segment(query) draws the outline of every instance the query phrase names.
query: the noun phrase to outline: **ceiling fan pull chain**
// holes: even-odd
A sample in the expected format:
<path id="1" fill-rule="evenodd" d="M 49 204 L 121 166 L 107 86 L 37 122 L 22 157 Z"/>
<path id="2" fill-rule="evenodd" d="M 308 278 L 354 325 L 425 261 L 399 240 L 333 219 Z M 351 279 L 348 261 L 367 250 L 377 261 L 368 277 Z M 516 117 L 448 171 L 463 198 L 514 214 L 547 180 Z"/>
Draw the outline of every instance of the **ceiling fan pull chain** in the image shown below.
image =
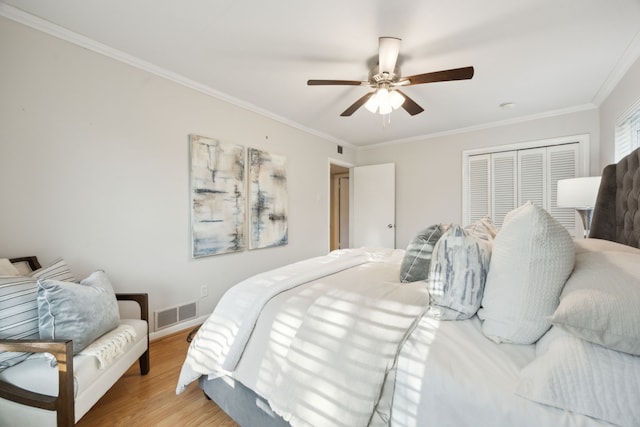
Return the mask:
<path id="1" fill-rule="evenodd" d="M 383 128 L 390 127 L 391 118 L 391 114 L 389 113 L 385 114 L 383 114 L 381 115 Z"/>

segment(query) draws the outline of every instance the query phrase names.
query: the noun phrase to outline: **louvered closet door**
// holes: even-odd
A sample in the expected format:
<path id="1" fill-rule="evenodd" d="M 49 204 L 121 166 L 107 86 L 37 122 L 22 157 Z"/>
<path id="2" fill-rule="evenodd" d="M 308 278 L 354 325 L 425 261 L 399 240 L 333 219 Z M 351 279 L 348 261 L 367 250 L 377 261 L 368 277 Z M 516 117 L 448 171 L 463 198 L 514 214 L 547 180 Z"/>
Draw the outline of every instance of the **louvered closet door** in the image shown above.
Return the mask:
<path id="1" fill-rule="evenodd" d="M 467 203 L 468 211 L 466 219 L 467 224 L 491 214 L 490 209 L 490 196 L 491 192 L 490 183 L 490 163 L 491 155 L 489 154 L 470 156 L 468 163 L 467 186 Z"/>
<path id="2" fill-rule="evenodd" d="M 496 226 L 501 227 L 504 219 L 504 216 L 517 206 L 517 186 L 518 182 L 517 159 L 517 151 L 508 151 L 510 152 L 496 153 L 491 154 L 491 193 L 492 197 L 491 204 L 491 216 Z"/>
<path id="3" fill-rule="evenodd" d="M 531 200 L 534 205 L 547 209 L 545 197 L 547 193 L 547 186 L 546 147 L 539 148 L 522 150 L 518 151 L 518 165 L 519 169 L 518 178 L 518 207 Z"/>
<path id="4" fill-rule="evenodd" d="M 557 145 L 474 155 L 467 157 L 467 178 L 465 182 L 465 218 L 468 223 L 489 214 L 497 226 L 502 226 L 505 215 L 515 208 L 529 201 L 545 209 L 564 226 L 574 236 L 582 236 L 581 222 L 572 208 L 557 208 L 557 182 L 561 179 L 583 176 L 585 171 L 581 170 L 581 158 L 580 143 L 569 142 Z"/>
<path id="5" fill-rule="evenodd" d="M 571 208 L 559 208 L 557 205 L 557 184 L 558 180 L 572 178 L 582 176 L 582 171 L 578 170 L 579 160 L 579 143 L 547 147 L 548 178 L 547 209 L 550 214 L 557 220 L 575 237 L 582 236 L 581 227 L 576 217 L 576 211 Z"/>

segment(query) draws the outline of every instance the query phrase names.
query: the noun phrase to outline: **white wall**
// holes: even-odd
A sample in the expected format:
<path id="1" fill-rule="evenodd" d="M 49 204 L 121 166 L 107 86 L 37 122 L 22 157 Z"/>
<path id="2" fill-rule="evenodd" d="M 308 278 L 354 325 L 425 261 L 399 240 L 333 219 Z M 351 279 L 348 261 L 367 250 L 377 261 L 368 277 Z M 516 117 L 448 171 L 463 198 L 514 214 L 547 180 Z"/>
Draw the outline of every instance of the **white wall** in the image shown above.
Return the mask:
<path id="1" fill-rule="evenodd" d="M 64 41 L 0 17 L 0 200 L 0 258 L 36 254 L 44 264 L 63 256 L 80 278 L 96 269 L 105 269 L 118 291 L 149 292 L 151 311 L 198 299 L 201 314 L 210 313 L 224 290 L 249 275 L 301 259 L 326 253 L 328 246 L 328 219 L 329 157 L 355 163 L 355 151 L 346 147 L 343 155 L 337 154 L 335 144 Z M 287 156 L 289 198 L 289 244 L 283 247 L 194 259 L 190 257 L 188 143 L 190 132 Z M 200 300 L 200 285 L 209 285 L 209 297 Z"/>
<path id="2" fill-rule="evenodd" d="M 432 224 L 443 222 L 461 223 L 462 219 L 462 152 L 466 150 L 581 134 L 590 134 L 590 153 L 592 174 L 597 161 L 599 128 L 598 123 L 598 110 L 593 109 L 562 115 L 433 138 L 415 142 L 382 146 L 358 152 L 358 165 L 365 165 L 392 162 L 396 163 L 396 247 L 405 248 L 416 232 Z M 428 116 L 422 119 L 428 120 Z"/>
<path id="3" fill-rule="evenodd" d="M 600 106 L 600 170 L 606 165 L 614 162 L 615 149 L 614 145 L 615 127 L 616 121 L 636 102 L 640 99 L 640 59 L 638 59 L 630 68 L 622 79 L 614 89 Z"/>

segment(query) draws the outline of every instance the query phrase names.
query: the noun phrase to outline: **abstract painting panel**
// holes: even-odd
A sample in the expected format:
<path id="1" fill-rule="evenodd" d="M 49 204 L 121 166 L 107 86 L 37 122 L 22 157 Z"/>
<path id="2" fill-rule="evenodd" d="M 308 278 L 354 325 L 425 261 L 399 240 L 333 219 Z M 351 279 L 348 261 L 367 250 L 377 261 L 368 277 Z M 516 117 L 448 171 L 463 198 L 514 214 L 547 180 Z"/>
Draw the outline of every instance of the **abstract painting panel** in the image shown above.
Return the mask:
<path id="1" fill-rule="evenodd" d="M 199 257 L 241 251 L 245 249 L 245 175 L 245 166 L 244 147 L 196 135 L 190 135 L 191 168 L 192 240 L 192 256 Z"/>
<path id="2" fill-rule="evenodd" d="M 249 222 L 250 226 L 249 249 L 254 249 L 286 245 L 288 241 L 288 200 L 286 166 L 286 157 L 255 149 L 249 147 L 248 151 L 249 165 Z"/>

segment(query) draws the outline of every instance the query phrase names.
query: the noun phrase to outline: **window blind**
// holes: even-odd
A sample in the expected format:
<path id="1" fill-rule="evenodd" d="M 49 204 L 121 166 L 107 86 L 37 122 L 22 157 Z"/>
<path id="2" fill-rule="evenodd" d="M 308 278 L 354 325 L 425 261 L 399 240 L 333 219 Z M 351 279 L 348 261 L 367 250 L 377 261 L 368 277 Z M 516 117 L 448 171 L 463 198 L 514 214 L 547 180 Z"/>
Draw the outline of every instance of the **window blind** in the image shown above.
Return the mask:
<path id="1" fill-rule="evenodd" d="M 629 113 L 617 124 L 615 134 L 615 162 L 617 162 L 632 151 L 640 146 L 640 102 L 637 102 Z"/>

